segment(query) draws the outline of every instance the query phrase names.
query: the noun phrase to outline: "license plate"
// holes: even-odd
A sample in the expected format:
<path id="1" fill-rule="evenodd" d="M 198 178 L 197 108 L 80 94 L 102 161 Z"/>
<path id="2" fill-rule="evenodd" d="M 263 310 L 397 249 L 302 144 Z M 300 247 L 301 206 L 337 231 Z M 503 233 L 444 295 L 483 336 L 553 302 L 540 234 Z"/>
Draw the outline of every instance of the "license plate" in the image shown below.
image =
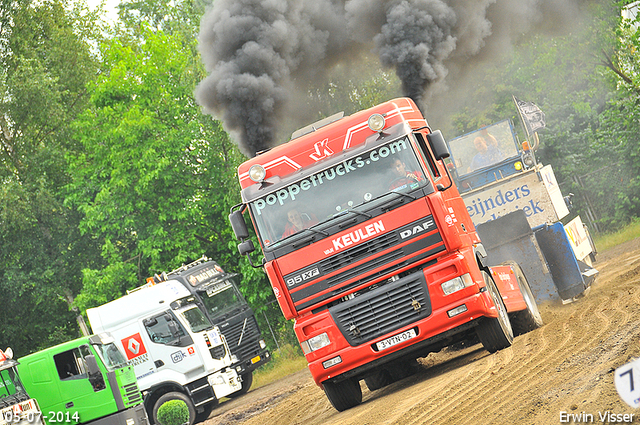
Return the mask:
<path id="1" fill-rule="evenodd" d="M 409 330 L 393 336 L 381 341 L 376 344 L 377 348 L 381 351 L 413 338 L 417 336 L 414 329 Z"/>

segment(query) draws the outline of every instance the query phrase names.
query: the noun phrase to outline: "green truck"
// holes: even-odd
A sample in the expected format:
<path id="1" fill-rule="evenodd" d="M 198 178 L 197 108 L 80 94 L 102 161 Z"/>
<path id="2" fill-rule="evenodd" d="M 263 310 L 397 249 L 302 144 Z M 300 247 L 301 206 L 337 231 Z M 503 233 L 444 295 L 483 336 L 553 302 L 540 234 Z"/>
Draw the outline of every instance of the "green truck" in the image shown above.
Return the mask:
<path id="1" fill-rule="evenodd" d="M 133 366 L 128 365 L 123 353 L 118 349 L 113 338 L 108 333 L 83 337 L 49 348 L 21 358 L 18 368 L 22 381 L 28 393 L 38 401 L 45 423 L 89 423 L 100 425 L 148 425 L 148 420 L 134 371 Z"/>
<path id="2" fill-rule="evenodd" d="M 21 381 L 17 370 L 18 362 L 13 359 L 13 353 L 10 348 L 4 351 L 0 350 L 0 425 L 26 425 L 43 424 L 42 419 L 42 414 L 36 400 L 31 398 L 26 391 Z"/>

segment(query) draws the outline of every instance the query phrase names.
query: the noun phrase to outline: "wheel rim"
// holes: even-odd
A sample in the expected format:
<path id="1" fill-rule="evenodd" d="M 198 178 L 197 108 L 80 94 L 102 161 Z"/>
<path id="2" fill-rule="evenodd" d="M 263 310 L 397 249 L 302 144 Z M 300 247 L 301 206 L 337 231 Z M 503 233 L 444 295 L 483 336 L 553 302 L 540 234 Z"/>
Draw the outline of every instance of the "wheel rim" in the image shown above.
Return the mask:
<path id="1" fill-rule="evenodd" d="M 504 330 L 506 335 L 513 336 L 513 331 L 509 319 L 508 314 L 497 289 L 497 288 L 491 278 L 487 273 L 485 278 L 488 289 L 495 306 L 498 313 L 498 318 L 501 326 Z"/>
<path id="2" fill-rule="evenodd" d="M 537 323 L 541 323 L 542 319 L 541 314 L 535 301 L 532 293 L 527 283 L 522 281 L 524 280 L 519 278 L 519 284 L 522 289 L 523 297 L 527 306 L 527 308 L 531 313 Z"/>

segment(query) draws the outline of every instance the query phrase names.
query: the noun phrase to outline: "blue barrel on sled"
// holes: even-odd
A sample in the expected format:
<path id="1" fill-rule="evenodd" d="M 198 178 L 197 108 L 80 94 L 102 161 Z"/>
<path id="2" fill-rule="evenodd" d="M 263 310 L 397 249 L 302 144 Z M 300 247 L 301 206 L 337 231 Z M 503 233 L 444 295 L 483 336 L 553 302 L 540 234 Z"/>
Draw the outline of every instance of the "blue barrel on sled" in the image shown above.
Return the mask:
<path id="1" fill-rule="evenodd" d="M 558 301 L 568 302 L 583 294 L 590 285 L 598 272 L 577 259 L 562 223 L 547 224 L 531 229 L 523 210 L 517 210 L 502 217 L 477 226 L 477 231 L 488 254 L 487 265 L 497 265 L 507 261 L 516 261 L 524 272 L 537 302 Z"/>

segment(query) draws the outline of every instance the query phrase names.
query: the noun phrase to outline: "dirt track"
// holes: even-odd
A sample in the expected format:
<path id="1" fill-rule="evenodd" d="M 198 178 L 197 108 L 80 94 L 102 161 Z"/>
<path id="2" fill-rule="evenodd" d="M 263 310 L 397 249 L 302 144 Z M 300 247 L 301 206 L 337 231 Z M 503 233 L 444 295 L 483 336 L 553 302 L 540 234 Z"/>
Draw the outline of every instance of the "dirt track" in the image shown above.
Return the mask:
<path id="1" fill-rule="evenodd" d="M 516 338 L 512 347 L 493 354 L 486 352 L 480 344 L 456 351 L 446 349 L 420 360 L 422 367 L 419 373 L 382 389 L 370 393 L 362 381 L 363 404 L 341 413 L 333 409 L 320 388 L 316 386 L 306 370 L 249 393 L 243 397 L 223 403 L 211 415 L 205 425 L 230 424 L 264 425 L 315 424 L 339 425 L 356 424 L 467 424 L 472 425 L 561 424 L 561 413 L 594 415 L 592 420 L 571 423 L 603 423 L 598 416 L 606 412 L 634 414 L 633 422 L 640 423 L 640 412 L 627 406 L 619 397 L 614 386 L 614 370 L 640 355 L 640 238 L 598 255 L 596 266 L 600 273 L 587 296 L 571 304 L 540 306 L 545 326 L 530 333 Z"/>

